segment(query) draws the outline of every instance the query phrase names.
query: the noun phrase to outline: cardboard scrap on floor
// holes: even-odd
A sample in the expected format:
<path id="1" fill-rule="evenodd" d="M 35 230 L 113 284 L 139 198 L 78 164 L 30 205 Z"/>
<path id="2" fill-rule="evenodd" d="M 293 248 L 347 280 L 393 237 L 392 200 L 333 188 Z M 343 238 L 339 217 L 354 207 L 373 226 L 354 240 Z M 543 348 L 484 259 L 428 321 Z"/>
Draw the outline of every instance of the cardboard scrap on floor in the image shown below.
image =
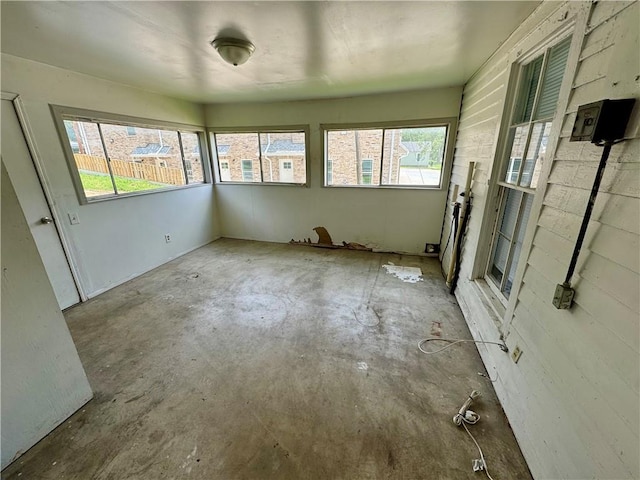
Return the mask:
<path id="1" fill-rule="evenodd" d="M 372 251 L 372 249 L 364 245 L 353 242 L 347 242 L 343 241 L 341 245 L 335 245 L 329 233 L 325 227 L 320 226 L 313 229 L 318 234 L 318 240 L 315 244 L 309 238 L 299 241 L 293 239 L 288 243 L 298 245 L 303 245 L 322 248 L 343 249 Z"/>

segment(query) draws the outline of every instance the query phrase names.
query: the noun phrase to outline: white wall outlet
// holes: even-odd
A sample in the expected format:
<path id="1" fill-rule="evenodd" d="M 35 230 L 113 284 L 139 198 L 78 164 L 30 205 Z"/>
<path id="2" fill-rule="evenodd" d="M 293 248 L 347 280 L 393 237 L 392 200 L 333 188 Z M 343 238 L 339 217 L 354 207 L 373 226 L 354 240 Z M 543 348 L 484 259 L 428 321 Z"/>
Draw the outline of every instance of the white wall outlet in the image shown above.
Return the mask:
<path id="1" fill-rule="evenodd" d="M 170 243 L 171 241 L 171 235 L 169 234 L 165 234 L 164 238 L 166 243 Z"/>
<path id="2" fill-rule="evenodd" d="M 68 213 L 69 220 L 71 225 L 76 225 L 80 223 L 79 217 L 78 213 L 72 212 L 70 213 Z"/>
<path id="3" fill-rule="evenodd" d="M 523 352 L 522 351 L 518 345 L 517 344 L 511 353 L 511 354 L 513 361 L 517 364 Z"/>

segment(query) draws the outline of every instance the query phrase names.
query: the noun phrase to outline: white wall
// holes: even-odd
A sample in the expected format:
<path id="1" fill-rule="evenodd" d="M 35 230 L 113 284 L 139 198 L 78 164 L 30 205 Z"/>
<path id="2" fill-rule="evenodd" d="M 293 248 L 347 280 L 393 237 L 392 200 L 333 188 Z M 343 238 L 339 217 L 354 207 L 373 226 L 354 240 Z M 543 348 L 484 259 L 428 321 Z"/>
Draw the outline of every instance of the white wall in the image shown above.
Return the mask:
<path id="1" fill-rule="evenodd" d="M 478 348 L 490 372 L 496 367 L 498 380 L 494 385 L 534 477 L 539 478 L 640 478 L 639 437 L 640 263 L 639 235 L 640 231 L 640 105 L 636 105 L 627 135 L 631 140 L 613 147 L 573 282 L 576 289 L 575 304 L 571 310 L 557 310 L 551 305 L 555 284 L 563 282 L 602 149 L 585 142 L 568 142 L 578 106 L 605 98 L 638 97 L 639 55 L 638 36 L 640 9 L 638 2 L 547 2 L 533 14 L 466 85 L 464 91 L 452 183 L 463 184 L 469 160 L 479 162 L 474 181 L 474 207 L 463 255 L 461 277 L 456 294 L 474 337 L 494 341 L 502 332 L 510 349 L 519 344 L 524 353 L 517 365 L 497 348 Z M 570 55 L 568 77 L 560 101 L 550 144 L 553 160 L 542 173 L 547 180 L 538 188 L 513 292 L 506 310 L 492 307 L 491 295 L 483 295 L 481 272 L 488 253 L 482 248 L 486 240 L 480 231 L 495 203 L 489 179 L 496 174 L 496 148 L 511 63 L 570 21 L 575 20 L 574 49 Z M 449 208 L 445 220 L 445 241 L 452 212 Z M 443 264 L 448 265 L 448 253 Z"/>
<path id="2" fill-rule="evenodd" d="M 452 117 L 457 117 L 459 112 L 461 87 L 327 100 L 267 103 L 212 104 L 205 107 L 207 127 L 269 126 L 310 124 L 310 188 L 269 185 L 216 185 L 216 197 L 219 207 L 222 235 L 228 237 L 280 242 L 311 237 L 314 242 L 318 238 L 312 229 L 323 225 L 328 229 L 335 243 L 346 241 L 366 244 L 378 249 L 403 252 L 422 253 L 426 242 L 435 243 L 439 242 L 446 190 L 423 190 L 340 188 L 323 187 L 323 169 L 321 123 L 357 123 Z"/>
<path id="3" fill-rule="evenodd" d="M 1 355 L 2 370 L 1 381 L 2 436 L 1 469 L 9 464 L 13 458 L 25 451 L 57 426 L 92 397 L 91 390 L 63 316 L 58 307 L 57 301 L 5 168 L 2 163 L 1 195 L 2 221 L 1 256 L 2 260 Z"/>
<path id="4" fill-rule="evenodd" d="M 49 106 L 53 104 L 172 122 L 203 125 L 204 121 L 202 106 L 8 55 L 2 53 L 2 90 L 21 95 L 37 148 L 43 158 L 46 179 L 55 203 L 54 207 L 65 234 L 85 293 L 91 297 L 217 238 L 219 234 L 213 189 L 210 185 L 119 199 L 84 205 L 79 204 Z M 70 225 L 67 216 L 68 212 L 78 212 L 81 221 L 79 225 Z M 168 244 L 163 240 L 166 233 L 171 233 L 172 242 Z"/>

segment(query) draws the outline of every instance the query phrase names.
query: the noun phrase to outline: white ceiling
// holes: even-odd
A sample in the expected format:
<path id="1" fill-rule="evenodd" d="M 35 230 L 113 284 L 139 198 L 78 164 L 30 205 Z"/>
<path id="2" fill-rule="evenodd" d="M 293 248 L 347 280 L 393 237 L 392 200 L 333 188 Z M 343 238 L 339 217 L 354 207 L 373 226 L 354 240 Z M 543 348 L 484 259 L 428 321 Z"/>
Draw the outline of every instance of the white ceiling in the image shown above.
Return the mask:
<path id="1" fill-rule="evenodd" d="M 265 1 L 203 2 L 58 2 L 1 2 L 1 50 L 6 53 L 165 94 L 200 102 L 283 100 L 331 97 L 445 86 L 462 85 L 540 2 L 512 1 L 323 2 L 315 1 L 272 2 Z M 226 64 L 209 44 L 220 32 L 241 34 L 255 44 L 256 52 L 247 64 L 237 67 Z"/>

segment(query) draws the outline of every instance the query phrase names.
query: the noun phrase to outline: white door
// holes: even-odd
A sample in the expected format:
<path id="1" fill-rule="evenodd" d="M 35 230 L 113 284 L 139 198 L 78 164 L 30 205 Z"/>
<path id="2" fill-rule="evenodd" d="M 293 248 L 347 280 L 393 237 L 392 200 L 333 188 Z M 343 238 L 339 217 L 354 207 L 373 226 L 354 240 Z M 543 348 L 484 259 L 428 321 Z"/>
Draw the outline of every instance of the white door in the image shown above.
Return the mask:
<path id="1" fill-rule="evenodd" d="M 230 181 L 231 179 L 229 164 L 230 163 L 226 161 L 222 161 L 221 163 L 220 161 L 220 169 L 221 181 Z"/>
<path id="2" fill-rule="evenodd" d="M 293 161 L 289 159 L 281 159 L 280 162 L 280 182 L 293 183 L 294 181 Z"/>
<path id="3" fill-rule="evenodd" d="M 2 158 L 15 189 L 20 204 L 43 262 L 57 299 L 61 309 L 69 307 L 81 301 L 70 267 L 54 222 L 61 220 L 54 218 L 45 198 L 41 185 L 12 102 L 8 100 L 2 100 L 1 117 L 1 132 Z"/>

